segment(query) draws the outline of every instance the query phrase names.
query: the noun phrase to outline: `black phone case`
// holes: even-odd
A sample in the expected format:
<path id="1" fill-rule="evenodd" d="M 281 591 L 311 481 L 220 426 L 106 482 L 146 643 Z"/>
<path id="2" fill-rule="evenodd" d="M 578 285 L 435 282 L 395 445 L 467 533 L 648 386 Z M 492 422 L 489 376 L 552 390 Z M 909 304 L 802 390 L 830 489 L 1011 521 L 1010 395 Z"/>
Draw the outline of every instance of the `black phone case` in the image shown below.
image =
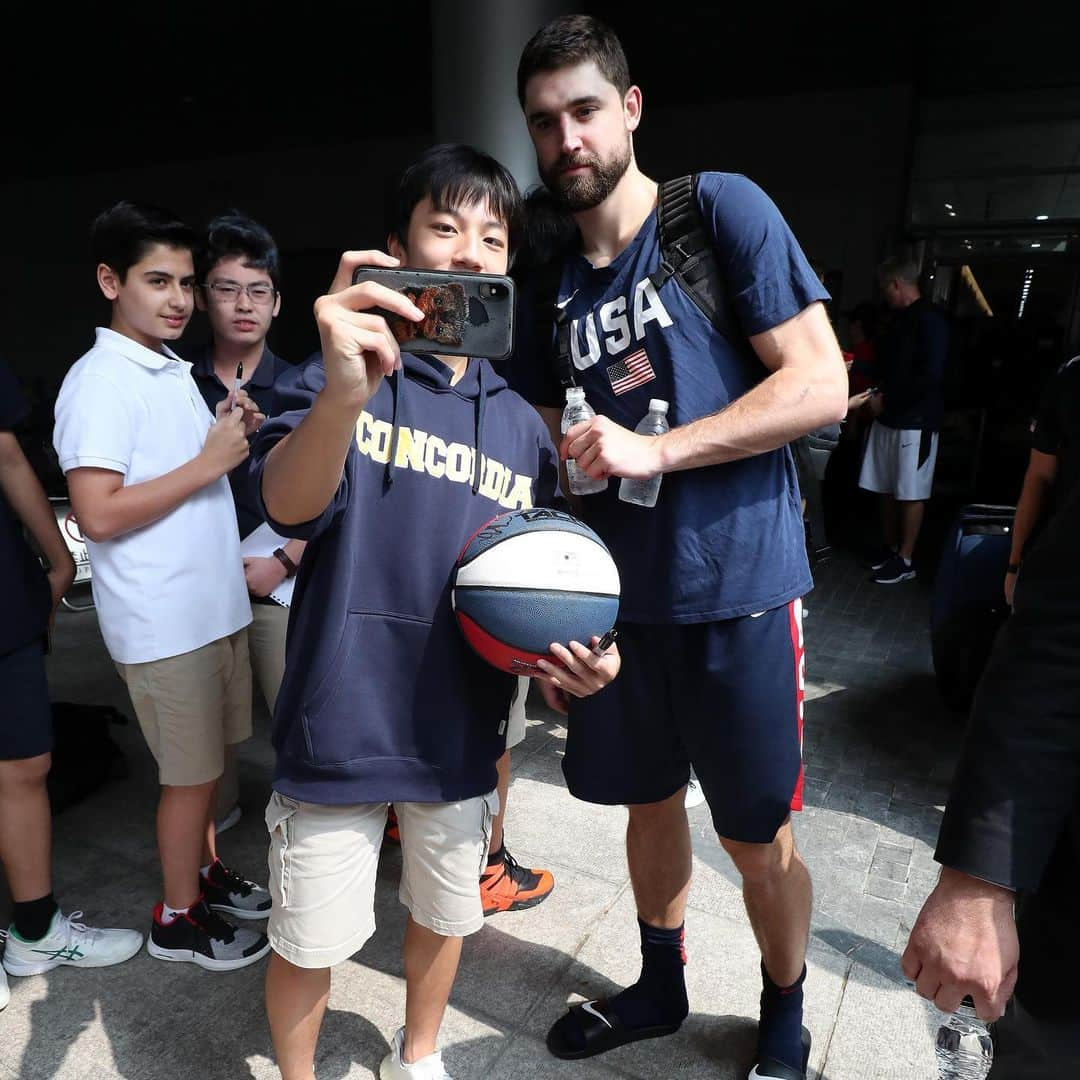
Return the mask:
<path id="1" fill-rule="evenodd" d="M 497 360 L 507 358 L 513 347 L 516 295 L 513 280 L 504 276 L 464 272 L 359 267 L 354 273 L 353 284 L 372 281 L 406 294 L 426 315 L 424 322 L 416 323 L 378 309 L 377 313 L 384 316 L 402 351 L 487 358 Z"/>

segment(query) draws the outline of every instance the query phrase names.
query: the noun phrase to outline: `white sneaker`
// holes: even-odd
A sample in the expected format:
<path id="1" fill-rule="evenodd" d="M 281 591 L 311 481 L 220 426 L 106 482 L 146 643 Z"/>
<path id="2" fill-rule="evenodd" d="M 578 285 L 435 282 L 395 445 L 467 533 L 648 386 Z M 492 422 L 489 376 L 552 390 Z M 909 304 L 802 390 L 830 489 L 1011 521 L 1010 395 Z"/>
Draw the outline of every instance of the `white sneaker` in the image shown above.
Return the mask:
<path id="1" fill-rule="evenodd" d="M 10 993 L 5 972 L 1 964 L 0 967 L 0 1012 L 8 1005 L 10 999 Z"/>
<path id="2" fill-rule="evenodd" d="M 693 808 L 702 804 L 705 800 L 705 795 L 696 777 L 692 776 L 689 780 L 686 788 L 684 804 L 687 809 Z"/>
<path id="3" fill-rule="evenodd" d="M 440 1052 L 433 1053 L 415 1062 L 408 1064 L 402 1061 L 402 1054 L 405 1031 L 403 1026 L 395 1034 L 391 1047 L 391 1051 L 381 1062 L 379 1074 L 380 1080 L 453 1080 L 443 1066 Z"/>
<path id="4" fill-rule="evenodd" d="M 47 934 L 38 941 L 27 942 L 20 938 L 12 926 L 8 931 L 6 948 L 3 958 L 3 967 L 10 975 L 27 976 L 43 973 L 62 965 L 90 968 L 110 966 L 128 960 L 140 950 L 143 942 L 143 935 L 136 930 L 92 928 L 75 921 L 83 915 L 79 910 L 67 917 L 57 908 Z"/>

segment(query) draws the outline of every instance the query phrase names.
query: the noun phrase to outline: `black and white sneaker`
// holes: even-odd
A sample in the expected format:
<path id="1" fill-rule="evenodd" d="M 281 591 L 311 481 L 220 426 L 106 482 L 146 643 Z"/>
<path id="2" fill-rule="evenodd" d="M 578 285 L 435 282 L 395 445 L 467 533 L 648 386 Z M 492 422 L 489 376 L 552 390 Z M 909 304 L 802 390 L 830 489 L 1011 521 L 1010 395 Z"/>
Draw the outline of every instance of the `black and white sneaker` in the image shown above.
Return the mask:
<path id="1" fill-rule="evenodd" d="M 866 565 L 868 569 L 877 572 L 898 554 L 897 549 L 887 546 L 883 546 L 871 554 Z"/>
<path id="2" fill-rule="evenodd" d="M 210 971 L 231 971 L 253 964 L 269 952 L 270 945 L 266 935 L 253 930 L 234 927 L 219 915 L 208 908 L 201 897 L 186 913 L 177 917 L 167 925 L 161 922 L 163 908 L 160 902 L 155 909 L 147 949 L 154 958 L 178 962 L 192 962 Z"/>
<path id="3" fill-rule="evenodd" d="M 268 889 L 244 878 L 239 874 L 225 867 L 218 858 L 210 867 L 208 875 L 200 875 L 200 884 L 206 904 L 214 911 L 244 920 L 263 919 L 269 917 L 272 901 Z"/>
<path id="4" fill-rule="evenodd" d="M 911 563 L 898 554 L 894 554 L 891 558 L 873 574 L 871 580 L 878 584 L 895 584 L 914 579 L 917 575 Z"/>

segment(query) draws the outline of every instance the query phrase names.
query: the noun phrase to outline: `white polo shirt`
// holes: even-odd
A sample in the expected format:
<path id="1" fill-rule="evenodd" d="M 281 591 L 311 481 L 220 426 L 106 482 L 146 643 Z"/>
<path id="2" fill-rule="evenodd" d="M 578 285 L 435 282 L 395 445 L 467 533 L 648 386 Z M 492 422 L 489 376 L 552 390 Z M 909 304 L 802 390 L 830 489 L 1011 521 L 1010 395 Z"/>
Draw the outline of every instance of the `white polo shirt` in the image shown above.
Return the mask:
<path id="1" fill-rule="evenodd" d="M 92 587 L 104 640 L 113 660 L 124 664 L 141 663 L 186 653 L 237 631 L 252 621 L 243 571 L 235 509 L 226 476 L 195 493 L 159 520 L 104 542 L 86 541 L 92 570 Z M 191 365 L 166 348 L 159 354 L 112 330 L 97 328 L 95 346 L 75 363 L 65 378 L 56 403 L 54 443 L 64 473 L 80 467 L 98 467 L 123 474 L 125 487 L 160 477 L 193 459 L 201 450 L 213 419 L 190 373 Z"/>

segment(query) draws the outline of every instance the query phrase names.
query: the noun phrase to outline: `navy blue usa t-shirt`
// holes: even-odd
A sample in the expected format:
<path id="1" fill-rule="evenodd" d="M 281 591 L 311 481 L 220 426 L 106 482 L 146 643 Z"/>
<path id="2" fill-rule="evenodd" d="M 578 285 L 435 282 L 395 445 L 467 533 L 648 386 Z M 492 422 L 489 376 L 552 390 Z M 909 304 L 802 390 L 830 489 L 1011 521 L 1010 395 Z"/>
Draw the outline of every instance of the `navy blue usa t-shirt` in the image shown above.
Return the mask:
<path id="1" fill-rule="evenodd" d="M 812 586 L 806 555 L 799 489 L 791 452 L 785 447 L 743 460 L 664 474 L 657 507 L 649 510 L 618 501 L 619 480 L 613 477 L 605 492 L 582 499 L 582 514 L 610 548 L 622 578 L 621 620 L 650 623 L 697 622 L 732 618 L 772 608 L 805 594 Z M 649 279 L 660 263 L 657 214 L 652 212 L 628 247 L 608 266 L 596 269 L 580 254 L 566 260 L 558 297 L 570 321 L 574 376 L 595 411 L 632 430 L 648 410 L 649 398 L 669 401 L 669 421 L 674 428 L 720 411 L 770 374 L 745 341 L 731 341 L 715 329 L 673 277 L 656 290 Z M 698 200 L 742 334 L 748 337 L 772 329 L 814 303 L 829 298 L 775 204 L 757 185 L 742 175 L 712 172 L 698 174 Z M 548 349 L 522 349 L 512 365 L 511 385 L 536 405 L 560 406 L 565 402 Z"/>

